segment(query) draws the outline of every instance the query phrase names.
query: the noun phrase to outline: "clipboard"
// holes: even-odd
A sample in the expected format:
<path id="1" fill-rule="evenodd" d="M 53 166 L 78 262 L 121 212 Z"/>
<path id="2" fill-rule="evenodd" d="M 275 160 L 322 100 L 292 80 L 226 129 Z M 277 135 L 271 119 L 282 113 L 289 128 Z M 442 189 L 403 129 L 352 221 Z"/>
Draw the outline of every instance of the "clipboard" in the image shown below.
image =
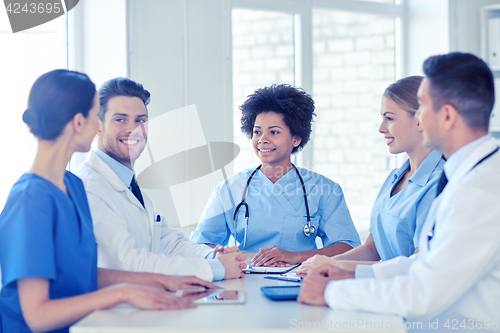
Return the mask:
<path id="1" fill-rule="evenodd" d="M 241 270 L 246 274 L 283 274 L 288 272 L 294 269 L 300 265 L 301 264 L 296 264 L 289 267 L 254 267 L 250 265 L 248 265 L 245 269 Z"/>

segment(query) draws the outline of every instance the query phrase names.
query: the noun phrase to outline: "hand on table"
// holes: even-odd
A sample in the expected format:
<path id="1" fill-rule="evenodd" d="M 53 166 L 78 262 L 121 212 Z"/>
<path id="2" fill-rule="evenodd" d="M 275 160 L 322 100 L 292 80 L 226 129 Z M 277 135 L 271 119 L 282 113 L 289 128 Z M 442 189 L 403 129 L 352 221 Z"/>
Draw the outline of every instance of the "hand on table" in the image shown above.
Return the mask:
<path id="1" fill-rule="evenodd" d="M 335 264 L 335 260 L 327 256 L 323 255 L 314 255 L 314 256 L 310 258 L 303 262 L 299 268 L 297 269 L 296 274 L 301 277 L 305 277 L 307 275 L 313 270 L 317 268 L 326 264 L 336 265 Z"/>
<path id="2" fill-rule="evenodd" d="M 277 247 L 273 246 L 268 248 L 260 248 L 258 253 L 254 257 L 252 260 L 252 266 L 281 267 L 287 267 L 291 264 L 299 263 L 300 261 L 297 260 L 297 255 L 295 252 L 287 251 Z"/>
<path id="3" fill-rule="evenodd" d="M 180 276 L 164 275 L 160 282 L 160 285 L 157 287 L 163 288 L 169 291 L 176 291 L 182 289 L 201 289 L 199 288 L 206 289 L 219 289 L 220 287 L 212 283 L 198 278 L 194 276 Z"/>
<path id="4" fill-rule="evenodd" d="M 333 280 L 338 280 L 350 278 L 354 278 L 354 272 L 345 270 L 338 267 L 327 264 L 319 267 L 311 271 L 303 280 L 299 296 L 298 301 L 305 304 L 327 306 L 324 296 L 325 289 L 328 283 Z"/>
<path id="5" fill-rule="evenodd" d="M 217 258 L 222 254 L 226 254 L 230 253 L 239 252 L 239 248 L 237 246 L 233 246 L 231 247 L 227 246 L 223 247 L 222 245 L 217 245 L 214 249 L 213 254 L 214 252 L 214 254 L 213 258 Z"/>
<path id="6" fill-rule="evenodd" d="M 105 288 L 112 292 L 119 292 L 124 302 L 142 309 L 159 310 L 176 310 L 196 307 L 197 306 L 188 299 L 183 299 L 165 291 L 164 289 L 148 286 L 129 284 L 124 283 Z"/>

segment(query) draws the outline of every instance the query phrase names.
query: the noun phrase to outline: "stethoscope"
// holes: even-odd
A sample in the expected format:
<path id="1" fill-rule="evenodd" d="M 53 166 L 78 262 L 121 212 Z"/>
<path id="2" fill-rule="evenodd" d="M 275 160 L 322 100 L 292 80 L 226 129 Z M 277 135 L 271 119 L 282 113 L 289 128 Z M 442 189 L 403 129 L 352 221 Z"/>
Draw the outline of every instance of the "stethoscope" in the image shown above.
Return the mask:
<path id="1" fill-rule="evenodd" d="M 242 250 L 244 250 L 246 245 L 247 232 L 248 226 L 249 213 L 249 209 L 248 205 L 245 201 L 246 193 L 251 180 L 255 173 L 260 170 L 262 165 L 260 165 L 253 171 L 247 181 L 246 185 L 244 189 L 243 194 L 241 201 L 236 208 L 234 214 L 233 218 L 234 226 L 234 231 L 235 245 L 237 238 L 237 221 L 236 217 L 241 207 L 244 206 L 245 208 L 245 226 L 244 231 L 245 231 Z M 305 235 L 309 237 L 316 232 L 315 227 L 311 225 L 309 209 L 306 193 L 305 186 L 302 178 L 300 174 L 294 164 L 292 162 L 292 166 L 296 172 L 299 178 L 302 185 L 303 193 L 307 216 L 307 222 L 304 226 L 303 230 Z"/>

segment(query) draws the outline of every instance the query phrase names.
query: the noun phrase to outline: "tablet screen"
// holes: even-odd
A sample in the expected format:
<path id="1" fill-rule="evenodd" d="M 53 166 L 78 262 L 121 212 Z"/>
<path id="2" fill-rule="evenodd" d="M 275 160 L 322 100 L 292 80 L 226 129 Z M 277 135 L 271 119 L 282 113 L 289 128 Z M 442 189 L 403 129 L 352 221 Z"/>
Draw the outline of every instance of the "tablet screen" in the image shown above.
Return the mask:
<path id="1" fill-rule="evenodd" d="M 189 298 L 195 303 L 200 304 L 215 304 L 240 303 L 244 303 L 245 297 L 244 291 L 238 290 L 212 289 L 213 290 L 207 289 L 209 290 L 198 291 L 200 290 L 181 290 L 177 291 L 176 295 Z"/>

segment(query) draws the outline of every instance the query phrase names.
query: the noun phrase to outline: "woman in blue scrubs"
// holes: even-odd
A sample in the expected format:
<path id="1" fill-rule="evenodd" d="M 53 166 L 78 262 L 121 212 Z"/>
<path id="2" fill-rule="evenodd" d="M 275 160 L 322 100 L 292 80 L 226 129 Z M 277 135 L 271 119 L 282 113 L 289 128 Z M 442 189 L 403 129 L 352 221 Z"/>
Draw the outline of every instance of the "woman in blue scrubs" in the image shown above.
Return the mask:
<path id="1" fill-rule="evenodd" d="M 92 222 L 84 187 L 80 179 L 65 169 L 73 153 L 88 151 L 99 126 L 97 114 L 99 109 L 99 97 L 94 85 L 85 74 L 63 70 L 56 70 L 43 75 L 34 84 L 30 93 L 28 108 L 23 115 L 23 119 L 38 140 L 37 153 L 31 169 L 20 178 L 13 187 L 0 217 L 0 259 L 3 287 L 0 294 L 0 320 L 2 333 L 40 331 L 68 332 L 68 326 L 95 310 L 104 309 L 123 302 L 147 309 L 180 309 L 194 306 L 188 301 L 174 296 L 164 291 L 197 286 L 215 287 L 214 285 L 193 277 L 173 277 L 157 274 L 134 273 L 97 269 L 97 246 L 93 232 Z M 105 288 L 119 282 L 128 283 Z"/>
<path id="2" fill-rule="evenodd" d="M 420 125 L 414 115 L 418 108 L 417 92 L 423 77 L 419 76 L 413 76 L 399 80 L 387 88 L 383 95 L 381 109 L 382 122 L 378 131 L 385 137 L 389 152 L 393 154 L 406 153 L 409 157 L 400 167 L 392 171 L 383 184 L 375 201 L 371 215 L 370 234 L 364 244 L 357 248 L 331 258 L 324 256 L 316 256 L 305 262 L 299 270 L 299 274 L 305 274 L 311 270 L 325 263 L 333 263 L 341 268 L 353 271 L 360 264 L 372 264 L 382 260 L 387 260 L 399 256 L 409 256 L 417 251 L 421 228 L 424 222 L 431 204 L 435 197 L 437 186 L 445 162 L 440 152 L 432 150 L 424 146 Z"/>
<path id="3" fill-rule="evenodd" d="M 197 229 L 193 232 L 191 240 L 201 243 L 226 245 L 232 235 L 239 244 L 239 249 L 257 253 L 251 263 L 256 266 L 284 266 L 301 262 L 316 254 L 324 254 L 330 256 L 342 253 L 360 244 L 359 237 L 355 229 L 340 186 L 326 177 L 303 168 L 295 167 L 291 161 L 291 155 L 301 150 L 309 141 L 314 110 L 314 100 L 303 90 L 284 84 L 257 89 L 241 106 L 242 114 L 241 122 L 243 131 L 250 139 L 255 152 L 262 164 L 234 175 L 215 188 L 208 202 Z M 322 238 L 323 248 L 317 250 L 316 237 Z M 246 216 L 248 212 L 248 225 Z"/>

